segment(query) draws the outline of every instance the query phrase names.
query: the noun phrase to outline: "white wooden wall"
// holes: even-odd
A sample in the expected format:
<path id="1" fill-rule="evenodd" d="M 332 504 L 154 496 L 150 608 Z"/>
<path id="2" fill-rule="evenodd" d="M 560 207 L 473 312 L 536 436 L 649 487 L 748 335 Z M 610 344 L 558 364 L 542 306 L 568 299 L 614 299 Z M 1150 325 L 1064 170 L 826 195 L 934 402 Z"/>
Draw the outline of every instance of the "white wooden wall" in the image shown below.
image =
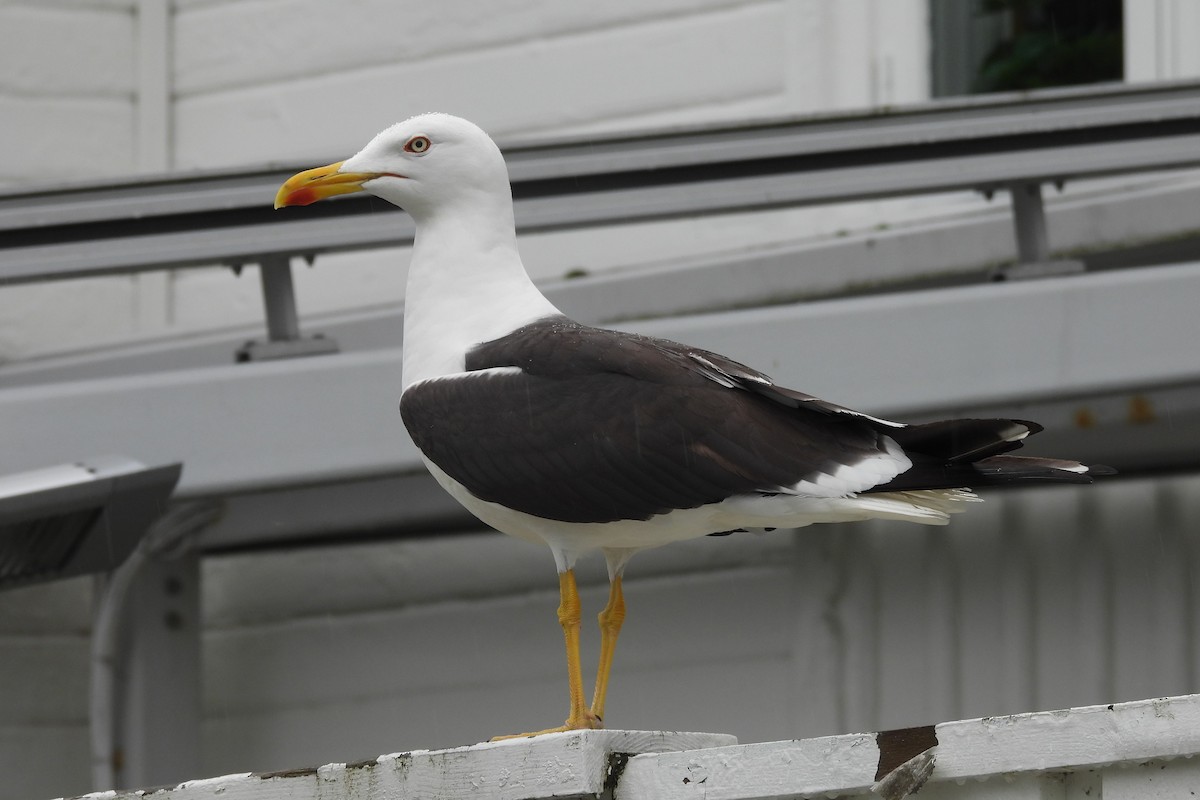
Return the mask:
<path id="1" fill-rule="evenodd" d="M 0 5 L 0 180 L 7 185 L 85 180 L 140 171 L 226 167 L 267 162 L 322 163 L 352 154 L 380 129 L 414 113 L 438 109 L 468 116 L 501 138 L 747 118 L 920 101 L 928 95 L 925 0 L 660 0 L 593 3 L 358 0 L 334 3 L 311 0 L 178 0 L 163 14 L 163 0 L 7 0 Z M 77 281 L 53 286 L 16 287 L 0 292 L 0 361 L 114 341 L 260 320 L 262 311 L 254 274 L 238 282 L 221 269 L 176 275 Z M 717 222 L 542 237 L 525 248 L 533 270 L 557 276 L 576 266 L 595 270 L 764 238 L 785 238 L 876 223 L 817 211 Z M 333 257 L 297 277 L 302 312 L 398 301 L 403 295 L 405 252 Z M 604 253 L 580 264 L 578 252 Z"/>
<path id="2" fill-rule="evenodd" d="M 945 529 L 893 523 L 816 527 L 794 533 L 709 538 L 642 554 L 631 564 L 627 592 L 630 614 L 618 654 L 608 716 L 613 727 L 727 732 L 751 742 L 905 727 L 948 720 L 1189 693 L 1200 689 L 1196 627 L 1200 562 L 1200 477 L 1112 481 L 1100 486 L 996 494 Z M 210 558 L 204 567 L 204 775 L 285 769 L 334 761 L 353 761 L 399 750 L 453 746 L 553 723 L 565 714 L 564 669 L 552 562 L 542 550 L 492 533 Z M 50 797 L 88 790 L 85 722 L 89 591 L 85 580 L 0 594 L 0 798 Z M 584 608 L 598 612 L 604 598 L 602 567 L 593 562 L 585 568 Z M 597 633 L 585 627 L 585 660 L 596 654 Z"/>

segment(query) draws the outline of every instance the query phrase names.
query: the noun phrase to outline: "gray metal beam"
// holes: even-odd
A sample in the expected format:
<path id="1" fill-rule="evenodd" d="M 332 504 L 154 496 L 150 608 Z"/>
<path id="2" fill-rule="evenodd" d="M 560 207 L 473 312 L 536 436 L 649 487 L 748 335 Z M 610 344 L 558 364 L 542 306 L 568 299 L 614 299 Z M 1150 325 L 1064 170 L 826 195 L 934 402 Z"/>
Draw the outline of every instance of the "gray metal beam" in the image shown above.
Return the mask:
<path id="1" fill-rule="evenodd" d="M 1061 278 L 865 297 L 656 320 L 626 327 L 719 351 L 772 373 L 778 381 L 873 413 L 902 416 L 1120 392 L 1132 392 L 1200 382 L 1194 342 L 1200 341 L 1200 317 L 1194 313 L 1194 298 L 1200 295 L 1200 263 Z M 0 393 L 0 472 L 66 460 L 79 451 L 126 450 L 153 461 L 180 460 L 188 464 L 177 494 L 195 497 L 418 473 L 424 469 L 400 422 L 395 406 L 401 389 L 400 350 L 337 354 L 319 359 L 227 366 L 12 388 Z"/>
<path id="2" fill-rule="evenodd" d="M 977 188 L 990 188 L 1103 175 L 1200 166 L 1200 83 L 1160 86 L 1058 91 L 928 105 L 886 113 L 793 120 L 742 126 L 508 148 L 520 229 L 532 231 Z M 314 209 L 270 211 L 274 191 L 293 169 L 211 174 L 0 195 L 0 230 L 13 232 L 0 245 L 0 281 L 12 283 L 222 263 L 259 262 L 264 256 L 305 254 L 393 245 L 411 241 L 412 225 L 403 214 L 384 212 L 369 198 L 347 195 Z"/>
<path id="3" fill-rule="evenodd" d="M 743 248 L 644 265 L 637 269 L 541 283 L 549 299 L 571 317 L 590 324 L 744 308 L 863 293 L 866 286 L 872 293 L 980 282 L 994 264 L 1015 259 L 1012 216 L 1000 202 L 985 213 L 811 241 L 792 242 L 749 250 Z M 1200 238 L 1179 235 L 1195 227 L 1194 209 L 1200 205 L 1200 182 L 1171 181 L 1117 191 L 1085 194 L 1047 205 L 1048 223 L 1055 233 L 1054 246 L 1066 250 L 1087 248 L 1087 266 L 1105 270 L 1200 260 Z M 163 340 L 145 341 L 93 351 L 7 364 L 0 371 L 0 385 L 8 387 L 228 364 L 235 348 L 260 332 L 257 326 L 245 325 Z M 334 338 L 345 352 L 395 347 L 400 341 L 402 307 L 398 302 L 388 307 L 314 315 L 307 324 Z"/>

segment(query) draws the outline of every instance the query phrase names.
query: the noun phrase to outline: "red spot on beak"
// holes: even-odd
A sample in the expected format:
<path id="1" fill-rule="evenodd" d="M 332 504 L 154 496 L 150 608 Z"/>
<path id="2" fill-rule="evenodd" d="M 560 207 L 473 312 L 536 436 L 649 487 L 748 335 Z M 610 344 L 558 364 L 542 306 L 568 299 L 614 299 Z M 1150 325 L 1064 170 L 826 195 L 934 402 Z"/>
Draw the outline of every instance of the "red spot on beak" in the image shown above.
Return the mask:
<path id="1" fill-rule="evenodd" d="M 316 191 L 309 188 L 303 187 L 290 192 L 287 197 L 287 205 L 298 206 L 307 206 L 320 199 Z"/>

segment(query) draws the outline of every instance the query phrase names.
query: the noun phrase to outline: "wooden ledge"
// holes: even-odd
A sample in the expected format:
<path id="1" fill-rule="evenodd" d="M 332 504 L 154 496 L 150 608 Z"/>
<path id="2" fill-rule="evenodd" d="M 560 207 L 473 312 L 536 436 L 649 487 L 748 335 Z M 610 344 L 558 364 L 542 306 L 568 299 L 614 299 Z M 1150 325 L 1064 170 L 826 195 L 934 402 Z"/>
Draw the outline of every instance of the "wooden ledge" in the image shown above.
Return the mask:
<path id="1" fill-rule="evenodd" d="M 799 797 L 832 797 L 900 800 L 918 793 L 933 800 L 1045 800 L 1049 798 L 1095 798 L 1133 800 L 1152 797 L 1193 798 L 1200 782 L 1200 695 L 1176 697 L 952 722 L 885 732 L 739 745 L 731 735 L 637 731 L 580 731 L 442 750 L 387 754 L 371 761 L 268 774 L 241 774 L 188 782 L 170 788 L 85 795 L 86 800 L 342 800 L 520 800 L 586 798 L 613 800 L 792 800 Z"/>
<path id="2" fill-rule="evenodd" d="M 174 787 L 123 792 L 99 792 L 83 796 L 89 800 L 131 800 L 148 797 L 157 800 L 354 800 L 458 799 L 523 800 L 598 796 L 611 789 L 628 759 L 634 755 L 703 749 L 737 744 L 736 736 L 724 734 L 607 730 L 585 730 L 439 750 L 422 750 L 384 755 L 373 760 L 351 764 L 334 763 L 317 768 L 263 774 L 245 773 L 185 782 Z"/>

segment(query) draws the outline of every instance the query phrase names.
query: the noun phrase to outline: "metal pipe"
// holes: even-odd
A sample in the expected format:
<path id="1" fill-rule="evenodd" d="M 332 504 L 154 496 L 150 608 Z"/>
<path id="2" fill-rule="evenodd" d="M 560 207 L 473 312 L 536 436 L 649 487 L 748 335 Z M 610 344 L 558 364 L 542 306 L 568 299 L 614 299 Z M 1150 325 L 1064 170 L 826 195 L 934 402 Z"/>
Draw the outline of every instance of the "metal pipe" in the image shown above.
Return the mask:
<path id="1" fill-rule="evenodd" d="M 120 745 L 117 728 L 117 668 L 122 662 L 122 626 L 127 599 L 131 589 L 149 559 L 177 557 L 191 547 L 197 535 L 220 517 L 221 506 L 210 501 L 175 504 L 149 531 L 126 561 L 110 573 L 98 589 L 91 641 L 89 696 L 89 727 L 93 787 L 96 792 L 122 788 L 123 776 L 118 767 L 118 752 Z"/>

